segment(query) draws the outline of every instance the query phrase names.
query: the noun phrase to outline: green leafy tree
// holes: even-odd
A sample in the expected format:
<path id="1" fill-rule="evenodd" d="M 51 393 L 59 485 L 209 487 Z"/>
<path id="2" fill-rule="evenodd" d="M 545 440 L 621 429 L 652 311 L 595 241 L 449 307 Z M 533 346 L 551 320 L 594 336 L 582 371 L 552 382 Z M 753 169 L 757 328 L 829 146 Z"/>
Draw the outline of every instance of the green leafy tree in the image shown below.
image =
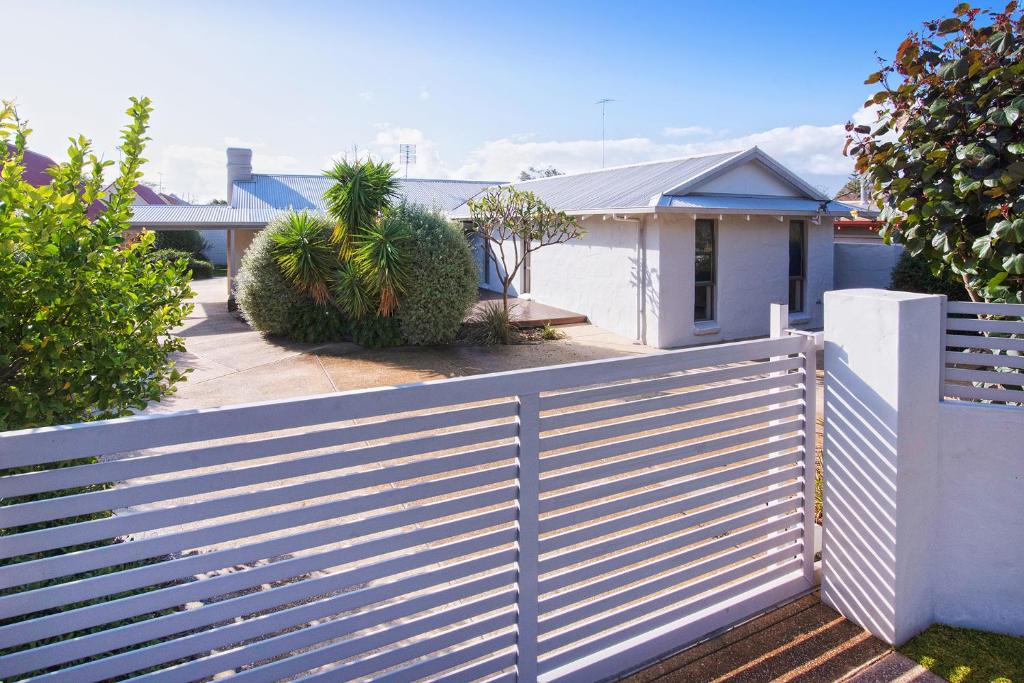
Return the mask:
<path id="1" fill-rule="evenodd" d="M 183 342 L 169 334 L 191 310 L 186 262 L 150 258 L 153 236 L 146 232 L 137 240 L 125 241 L 134 188 L 141 178 L 142 156 L 151 109 L 149 98 L 133 99 L 127 112 L 131 122 L 122 130 L 122 159 L 104 211 L 91 221 L 88 207 L 103 194 L 103 170 L 113 162 L 98 160 L 85 137 L 71 138 L 67 161 L 51 169 L 52 183 L 36 188 L 23 181 L 23 158 L 29 128 L 19 119 L 13 104 L 5 102 L 0 110 L 0 155 L 0 287 L 4 302 L 0 309 L 0 429 L 22 428 L 122 416 L 172 392 L 183 376 L 170 356 L 184 349 Z"/>
<path id="2" fill-rule="evenodd" d="M 585 232 L 579 225 L 577 219 L 562 212 L 553 210 L 532 192 L 519 190 L 510 185 L 504 185 L 487 191 L 479 197 L 468 201 L 472 221 L 488 252 L 494 257 L 496 251 L 501 267 L 498 276 L 502 284 L 503 308 L 507 316 L 509 310 L 508 291 L 518 273 L 532 253 L 543 247 L 566 242 L 583 236 Z"/>
<path id="3" fill-rule="evenodd" d="M 899 46 L 892 61 L 886 61 L 865 82 L 883 86 L 866 104 L 878 106 L 878 118 L 872 126 L 847 125 L 849 153 L 856 157 L 856 169 L 870 178 L 885 224 L 881 232 L 886 240 L 902 243 L 912 255 L 924 255 L 936 275 L 950 274 L 962 281 L 972 300 L 1024 303 L 1024 68 L 1024 16 L 1013 1 L 1001 12 L 973 8 L 967 3 L 956 5 L 952 16 L 925 23 L 923 32 L 910 34 Z"/>
<path id="4" fill-rule="evenodd" d="M 530 165 L 526 170 L 521 171 L 518 177 L 518 181 L 524 181 L 542 178 L 554 177 L 555 176 L 564 175 L 564 173 L 555 167 L 550 165 L 543 168 Z"/>

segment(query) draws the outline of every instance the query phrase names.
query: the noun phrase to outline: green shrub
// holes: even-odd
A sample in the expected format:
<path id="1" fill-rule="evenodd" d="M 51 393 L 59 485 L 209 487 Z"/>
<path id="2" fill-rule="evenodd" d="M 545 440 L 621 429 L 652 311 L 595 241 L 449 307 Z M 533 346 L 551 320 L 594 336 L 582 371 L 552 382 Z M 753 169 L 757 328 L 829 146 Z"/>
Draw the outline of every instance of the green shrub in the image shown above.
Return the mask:
<path id="1" fill-rule="evenodd" d="M 236 284 L 236 302 L 245 320 L 254 328 L 264 333 L 302 341 L 324 341 L 344 338 L 347 327 L 343 316 L 333 306 L 317 304 L 306 294 L 296 290 L 283 275 L 275 260 L 275 236 L 288 229 L 286 216 L 276 220 L 258 233 L 242 257 Z"/>
<path id="2" fill-rule="evenodd" d="M 204 252 L 209 246 L 198 230 L 169 230 L 156 232 L 154 245 L 157 250 L 171 249 L 186 252 L 197 259 L 205 260 Z"/>
<path id="3" fill-rule="evenodd" d="M 191 279 L 208 279 L 213 276 L 214 268 L 213 264 L 208 261 L 196 258 L 188 252 L 176 249 L 165 248 L 156 250 L 152 253 L 154 258 L 164 261 L 174 262 L 182 260 L 186 261 L 186 269 L 191 272 Z"/>
<path id="4" fill-rule="evenodd" d="M 507 311 L 496 301 L 483 307 L 465 326 L 465 337 L 470 342 L 483 345 L 503 345 L 514 344 L 520 341 L 521 334 L 519 329 L 512 319 L 512 314 L 515 309 L 514 305 Z"/>
<path id="5" fill-rule="evenodd" d="M 945 294 L 950 300 L 957 301 L 967 300 L 968 296 L 962 282 L 958 280 L 954 280 L 952 275 L 946 274 L 938 277 L 931 272 L 928 259 L 924 255 L 912 256 L 905 250 L 901 255 L 891 274 L 891 280 L 890 289 L 894 290 L 930 294 Z"/>
<path id="6" fill-rule="evenodd" d="M 545 340 L 556 340 L 561 339 L 565 336 L 563 332 L 559 330 L 548 322 L 546 322 L 540 332 L 541 338 Z"/>
<path id="7" fill-rule="evenodd" d="M 477 268 L 472 252 L 463 234 L 441 215 L 411 206 L 400 206 L 384 221 L 399 221 L 407 224 L 412 237 L 409 243 L 410 257 L 408 286 L 402 297 L 398 312 L 402 335 L 408 343 L 421 345 L 450 344 L 455 340 L 465 316 L 477 298 Z"/>

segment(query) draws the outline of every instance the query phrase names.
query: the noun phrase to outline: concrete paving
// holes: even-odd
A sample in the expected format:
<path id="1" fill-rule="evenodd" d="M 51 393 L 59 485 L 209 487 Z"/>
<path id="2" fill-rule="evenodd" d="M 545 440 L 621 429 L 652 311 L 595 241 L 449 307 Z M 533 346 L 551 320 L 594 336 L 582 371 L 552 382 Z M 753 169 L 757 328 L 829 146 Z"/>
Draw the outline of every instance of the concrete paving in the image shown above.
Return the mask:
<path id="1" fill-rule="evenodd" d="M 265 337 L 251 328 L 227 308 L 226 283 L 224 277 L 193 282 L 195 309 L 177 333 L 185 340 L 187 352 L 178 358 L 179 366 L 192 369 L 187 381 L 178 386 L 177 392 L 149 410 L 153 412 L 193 409 L 399 384 L 653 352 L 651 348 L 588 324 L 560 326 L 565 335 L 564 339 L 511 346 L 483 347 L 457 345 L 448 347 L 409 347 L 369 350 L 350 343 L 303 344 Z"/>

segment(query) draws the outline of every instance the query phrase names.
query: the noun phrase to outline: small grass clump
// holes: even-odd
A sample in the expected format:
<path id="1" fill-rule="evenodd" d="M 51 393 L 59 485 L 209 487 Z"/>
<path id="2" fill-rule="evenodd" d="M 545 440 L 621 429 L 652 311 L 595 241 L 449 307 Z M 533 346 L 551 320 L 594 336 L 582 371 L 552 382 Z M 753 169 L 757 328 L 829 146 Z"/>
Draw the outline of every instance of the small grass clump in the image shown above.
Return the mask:
<path id="1" fill-rule="evenodd" d="M 471 343 L 483 345 L 508 345 L 518 343 L 522 337 L 521 332 L 512 317 L 512 307 L 507 311 L 499 305 L 486 305 L 465 325 L 465 338 Z"/>
<path id="2" fill-rule="evenodd" d="M 937 624 L 924 631 L 899 649 L 902 654 L 952 683 L 1024 683 L 1024 637 L 1019 637 Z"/>
<path id="3" fill-rule="evenodd" d="M 561 339 L 566 335 L 555 327 L 549 322 L 546 321 L 540 332 L 540 337 L 544 340 L 548 341 Z"/>

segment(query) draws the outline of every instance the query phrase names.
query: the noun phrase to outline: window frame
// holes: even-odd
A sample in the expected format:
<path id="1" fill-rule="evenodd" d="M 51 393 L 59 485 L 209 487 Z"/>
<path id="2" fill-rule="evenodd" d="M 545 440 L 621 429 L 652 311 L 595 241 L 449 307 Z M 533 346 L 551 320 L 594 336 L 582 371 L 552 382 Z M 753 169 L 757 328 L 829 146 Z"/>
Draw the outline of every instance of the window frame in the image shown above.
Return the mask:
<path id="1" fill-rule="evenodd" d="M 718 249 L 718 224 L 715 219 L 705 218 L 697 218 L 694 222 L 694 299 L 693 322 L 714 322 L 717 317 L 717 279 L 718 269 L 717 265 Z M 709 280 L 697 280 L 697 270 L 698 244 L 697 233 L 701 223 L 710 224 L 711 230 L 711 275 Z M 698 292 L 703 292 L 704 300 L 704 308 L 706 317 L 698 317 L 697 313 L 698 299 Z"/>
<path id="2" fill-rule="evenodd" d="M 802 219 L 791 219 L 789 223 L 789 230 L 787 236 L 787 244 L 792 245 L 792 240 L 794 225 L 799 223 L 801 236 L 800 245 L 800 275 L 791 275 L 792 269 L 792 250 L 790 246 L 787 272 L 788 276 L 788 289 L 787 293 L 788 309 L 790 313 L 797 313 L 801 314 L 806 312 L 806 297 L 808 230 L 807 221 Z M 796 306 L 794 302 L 794 287 L 796 287 Z"/>

